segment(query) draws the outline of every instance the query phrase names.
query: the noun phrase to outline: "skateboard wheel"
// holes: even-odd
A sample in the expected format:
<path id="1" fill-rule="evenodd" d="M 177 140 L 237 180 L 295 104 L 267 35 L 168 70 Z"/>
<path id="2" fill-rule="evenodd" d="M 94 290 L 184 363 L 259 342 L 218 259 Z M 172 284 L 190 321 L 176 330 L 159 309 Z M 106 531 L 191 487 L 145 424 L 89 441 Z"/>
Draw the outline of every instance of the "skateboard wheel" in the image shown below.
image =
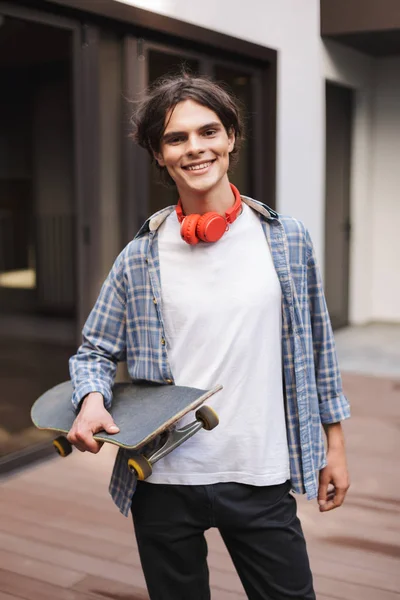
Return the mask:
<path id="1" fill-rule="evenodd" d="M 53 441 L 53 445 L 60 456 L 65 457 L 72 453 L 72 446 L 65 436 L 60 436 Z"/>
<path id="2" fill-rule="evenodd" d="M 152 473 L 152 467 L 149 461 L 142 455 L 138 455 L 128 460 L 128 464 L 129 470 L 135 474 L 139 480 L 143 481 L 149 477 Z"/>
<path id="3" fill-rule="evenodd" d="M 201 421 L 205 430 L 211 430 L 215 428 L 219 423 L 219 419 L 217 413 L 210 407 L 205 405 L 201 407 L 195 412 L 196 420 Z"/>

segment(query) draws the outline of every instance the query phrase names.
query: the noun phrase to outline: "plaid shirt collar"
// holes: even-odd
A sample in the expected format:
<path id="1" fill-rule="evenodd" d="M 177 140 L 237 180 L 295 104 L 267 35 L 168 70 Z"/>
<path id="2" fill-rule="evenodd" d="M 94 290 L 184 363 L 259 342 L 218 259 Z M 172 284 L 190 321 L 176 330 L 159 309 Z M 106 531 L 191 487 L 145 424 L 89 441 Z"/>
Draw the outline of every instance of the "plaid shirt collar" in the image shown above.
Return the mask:
<path id="1" fill-rule="evenodd" d="M 155 232 L 176 207 L 172 205 L 162 209 L 147 219 L 135 237 L 138 238 L 150 232 L 150 233 Z M 241 195 L 243 201 L 257 212 L 270 221 L 275 220 L 279 220 L 279 216 L 278 213 L 266 205 L 249 197 Z"/>

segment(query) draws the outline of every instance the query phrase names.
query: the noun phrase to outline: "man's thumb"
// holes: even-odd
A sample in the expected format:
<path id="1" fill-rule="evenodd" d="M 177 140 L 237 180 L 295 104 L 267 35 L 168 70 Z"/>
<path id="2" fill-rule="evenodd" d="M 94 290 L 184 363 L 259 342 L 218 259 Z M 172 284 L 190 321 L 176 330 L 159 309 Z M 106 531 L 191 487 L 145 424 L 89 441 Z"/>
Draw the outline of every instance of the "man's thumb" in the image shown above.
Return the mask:
<path id="1" fill-rule="evenodd" d="M 120 430 L 118 426 L 113 422 L 112 421 L 105 424 L 104 428 L 107 433 L 112 434 L 118 433 Z"/>

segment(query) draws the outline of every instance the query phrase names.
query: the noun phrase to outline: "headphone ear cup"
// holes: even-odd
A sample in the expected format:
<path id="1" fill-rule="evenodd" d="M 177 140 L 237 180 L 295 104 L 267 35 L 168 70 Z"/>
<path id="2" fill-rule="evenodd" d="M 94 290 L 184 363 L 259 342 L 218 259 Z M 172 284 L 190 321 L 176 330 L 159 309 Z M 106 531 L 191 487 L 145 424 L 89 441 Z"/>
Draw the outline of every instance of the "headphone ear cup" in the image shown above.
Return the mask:
<path id="1" fill-rule="evenodd" d="M 199 239 L 196 233 L 197 225 L 201 215 L 195 214 L 190 214 L 183 219 L 181 226 L 181 236 L 184 241 L 190 245 L 195 245 L 199 243 Z"/>
<path id="2" fill-rule="evenodd" d="M 227 226 L 226 219 L 216 212 L 209 212 L 202 215 L 199 219 L 197 225 L 197 235 L 202 241 L 207 242 L 215 242 L 219 240 L 224 234 L 226 230 Z"/>

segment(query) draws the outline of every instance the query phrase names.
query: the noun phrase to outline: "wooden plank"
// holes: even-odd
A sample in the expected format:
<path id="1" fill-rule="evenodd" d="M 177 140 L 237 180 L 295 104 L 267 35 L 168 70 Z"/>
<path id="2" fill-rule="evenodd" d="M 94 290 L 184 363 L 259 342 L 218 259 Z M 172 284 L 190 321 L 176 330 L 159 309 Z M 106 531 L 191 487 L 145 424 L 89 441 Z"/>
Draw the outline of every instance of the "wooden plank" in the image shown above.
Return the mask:
<path id="1" fill-rule="evenodd" d="M 82 552 L 91 556 L 106 559 L 114 559 L 122 554 L 127 552 L 127 548 L 109 541 L 103 544 L 99 544 L 92 538 L 88 537 L 76 532 L 71 532 L 68 528 L 62 531 L 47 525 L 32 523 L 22 520 L 14 516 L 12 520 L 6 515 L 0 513 L 0 532 L 12 534 L 20 537 L 24 539 L 34 540 L 47 543 L 57 548 L 62 548 Z"/>
<path id="2" fill-rule="evenodd" d="M 242 593 L 234 593 L 226 590 L 222 590 L 213 588 L 211 590 L 212 600 L 244 600 L 248 599 L 244 592 Z"/>
<path id="3" fill-rule="evenodd" d="M 45 561 L 29 557 L 25 557 L 8 549 L 0 549 L 0 564 L 3 570 L 56 585 L 63 588 L 69 588 L 82 579 L 85 576 L 83 572 L 53 565 L 49 569 L 49 564 Z"/>
<path id="4" fill-rule="evenodd" d="M 11 595 L 0 591 L 0 600 L 18 600 L 18 597 L 14 595 L 12 597 Z"/>
<path id="5" fill-rule="evenodd" d="M 8 571 L 0 568 L 0 588 L 1 592 L 9 595 L 27 600 L 93 600 L 93 596 L 85 593 L 61 587 Z M 0 594 L 0 599 L 3 597 Z"/>
<path id="6" fill-rule="evenodd" d="M 78 516 L 72 505 L 70 512 L 67 516 L 61 514 L 54 516 L 48 515 L 42 506 L 31 507 L 21 506 L 16 503 L 4 502 L 0 501 L 0 513 L 12 519 L 16 518 L 28 523 L 40 523 L 47 528 L 50 527 L 60 531 L 60 535 L 65 531 L 69 531 L 78 535 L 83 535 L 98 543 L 109 543 L 120 544 L 127 548 L 134 547 L 135 542 L 133 530 L 132 533 L 125 533 L 115 530 L 112 525 L 104 524 L 93 524 L 77 519 Z M 130 521 L 126 520 L 128 527 L 133 528 Z"/>
<path id="7" fill-rule="evenodd" d="M 52 497 L 61 500 L 73 501 L 76 505 L 92 506 L 94 499 L 99 507 L 114 507 L 111 497 L 108 492 L 108 481 L 100 482 L 96 486 L 91 482 L 84 479 L 77 481 L 76 474 L 65 472 L 61 477 L 31 478 L 26 477 L 22 478 L 15 478 L 10 480 L 7 485 L 8 489 L 17 491 L 25 494 L 28 484 L 30 492 L 38 496 Z"/>
<path id="8" fill-rule="evenodd" d="M 367 569 L 373 571 L 377 571 L 383 574 L 398 575 L 399 571 L 399 560 L 386 555 L 382 555 L 377 552 L 372 552 L 363 547 L 355 548 L 350 548 L 341 544 L 337 545 L 333 545 L 328 541 L 318 541 L 311 539 L 308 545 L 310 561 L 321 557 L 333 564 L 339 573 L 342 565 L 347 565 Z"/>
<path id="9" fill-rule="evenodd" d="M 214 528 L 205 531 L 205 536 L 208 544 L 211 549 L 211 546 L 214 552 L 219 552 L 223 554 L 227 554 L 227 550 L 222 538 L 218 530 Z"/>
<path id="10" fill-rule="evenodd" d="M 42 464 L 38 463 L 32 465 L 29 469 L 19 472 L 15 475 L 11 474 L 7 477 L 7 481 L 19 480 L 28 482 L 34 485 L 36 481 L 49 482 L 54 481 L 60 484 L 68 478 L 72 478 L 78 485 L 92 486 L 98 489 L 103 489 L 107 494 L 107 489 L 111 474 L 116 454 L 115 449 L 109 445 L 105 445 L 98 454 L 82 453 L 76 450 L 71 455 L 64 459 L 57 457 Z"/>
<path id="11" fill-rule="evenodd" d="M 98 509 L 95 505 L 91 507 L 75 506 L 72 502 L 62 501 L 54 502 L 51 497 L 37 497 L 35 494 L 23 495 L 4 486 L 1 491 L 1 504 L 9 504 L 20 507 L 21 511 L 28 509 L 33 509 L 42 517 L 41 522 L 49 520 L 68 520 L 71 515 L 76 522 L 93 525 L 94 527 L 101 526 L 106 526 L 125 534 L 128 528 L 132 531 L 132 521 L 124 517 L 116 510 L 104 510 Z"/>
<path id="12" fill-rule="evenodd" d="M 220 590 L 229 592 L 233 592 L 237 594 L 242 594 L 244 593 L 242 584 L 235 570 L 229 571 L 222 571 L 214 568 L 210 564 L 210 585 L 213 590 Z"/>
<path id="13" fill-rule="evenodd" d="M 66 550 L 42 543 L 29 540 L 10 534 L 0 532 L 0 548 L 5 551 L 9 550 L 12 552 L 28 559 L 40 556 L 41 560 L 48 564 L 48 571 L 53 570 L 53 565 L 59 567 L 66 568 L 76 572 L 85 573 L 97 576 L 102 576 L 106 573 L 108 579 L 113 580 L 120 581 L 127 584 L 144 584 L 144 578 L 140 569 L 133 566 L 129 567 L 107 560 L 92 557 L 80 552 Z"/>
<path id="14" fill-rule="evenodd" d="M 101 490 L 97 490 L 92 488 L 84 489 L 81 487 L 76 487 L 76 482 L 65 480 L 56 485 L 52 486 L 47 483 L 38 482 L 32 483 L 19 480 L 14 480 L 7 485 L 7 490 L 20 494 L 25 494 L 28 485 L 29 487 L 29 496 L 38 501 L 42 499 L 46 502 L 48 497 L 55 501 L 65 503 L 65 502 L 72 503 L 78 507 L 86 508 L 95 506 L 99 510 L 110 510 L 110 512 L 115 512 L 118 516 L 118 510 L 114 505 L 110 495 L 108 493 L 107 486 Z"/>
<path id="15" fill-rule="evenodd" d="M 7 593 L 1 592 L 0 590 L 0 600 L 18 600 L 18 598 L 24 598 L 20 596 L 19 597 L 15 595 L 11 595 Z"/>
<path id="16" fill-rule="evenodd" d="M 148 596 L 145 585 L 141 586 L 137 585 L 129 585 L 116 581 L 112 581 L 103 577 L 89 575 L 74 586 L 72 589 L 84 593 L 90 594 L 100 598 L 110 598 L 132 600 L 148 600 Z"/>
<path id="17" fill-rule="evenodd" d="M 140 564 L 140 559 L 138 550 L 135 542 L 134 547 L 130 548 L 128 551 L 124 551 L 124 552 L 115 557 L 116 562 L 127 565 L 136 564 Z"/>
<path id="18" fill-rule="evenodd" d="M 341 564 L 339 568 L 328 560 L 314 557 L 311 563 L 312 570 L 315 577 L 318 576 L 329 578 L 336 583 L 340 581 L 344 583 L 353 584 L 357 584 L 360 586 L 368 587 L 372 590 L 375 590 L 375 600 L 382 592 L 398 592 L 399 588 L 399 580 L 398 576 L 385 574 L 367 569 L 344 564 Z"/>
<path id="19" fill-rule="evenodd" d="M 334 594 L 334 597 L 343 600 L 398 600 L 399 596 L 398 591 L 388 591 L 381 588 L 371 587 L 368 583 L 364 585 L 358 582 L 354 583 L 341 580 L 336 577 L 325 577 L 315 574 L 314 579 L 315 590 L 318 599 L 320 599 L 320 594 Z"/>

